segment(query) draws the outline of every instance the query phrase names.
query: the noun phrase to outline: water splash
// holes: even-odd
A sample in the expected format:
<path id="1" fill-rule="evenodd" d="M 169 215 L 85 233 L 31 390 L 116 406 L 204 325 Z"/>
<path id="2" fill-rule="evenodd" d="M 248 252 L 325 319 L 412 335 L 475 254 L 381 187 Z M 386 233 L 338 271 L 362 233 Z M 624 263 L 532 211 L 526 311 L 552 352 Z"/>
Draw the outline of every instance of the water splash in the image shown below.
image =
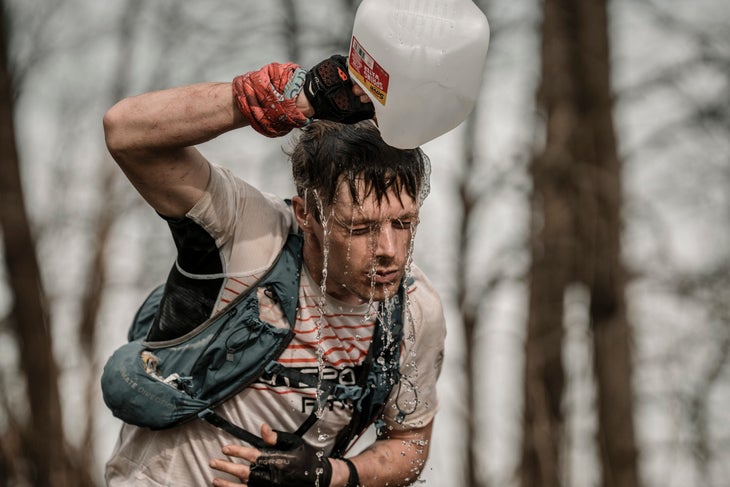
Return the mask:
<path id="1" fill-rule="evenodd" d="M 322 276 L 320 284 L 320 294 L 316 304 L 319 315 L 319 319 L 316 320 L 316 330 L 315 339 L 317 343 L 316 353 L 318 368 L 318 374 L 316 396 L 316 415 L 318 419 L 323 416 L 328 397 L 322 397 L 324 394 L 322 383 L 324 379 L 325 368 L 324 357 L 325 351 L 322 338 L 324 329 L 326 328 L 325 316 L 329 253 L 331 231 L 329 223 L 334 211 L 334 205 L 332 205 L 329 216 L 325 213 L 322 199 L 317 189 L 313 189 L 313 193 L 323 229 L 322 256 Z"/>
<path id="2" fill-rule="evenodd" d="M 369 240 L 369 249 L 371 253 L 369 276 L 370 280 L 367 298 L 367 312 L 362 315 L 362 322 L 365 323 L 377 316 L 385 333 L 385 347 L 391 346 L 395 338 L 393 334 L 393 316 L 396 300 L 402 299 L 404 339 L 408 344 L 409 355 L 404 358 L 410 369 L 417 375 L 414 346 L 416 339 L 416 331 L 414 317 L 410 310 L 409 289 L 413 280 L 413 261 L 416 232 L 418 220 L 410 222 L 410 232 L 404 264 L 404 292 L 388 295 L 388 286 L 383 283 L 383 293 L 385 299 L 381 306 L 375 306 L 377 285 L 376 281 L 378 261 L 376 256 L 379 228 L 373 228 Z M 330 247 L 332 235 L 332 222 L 336 217 L 334 213 L 335 204 L 329 205 L 329 213 L 325 213 L 325 207 L 320 194 L 314 188 L 312 192 L 321 220 L 324 236 L 322 243 L 322 266 L 319 287 L 320 292 L 316 303 L 319 319 L 315 320 L 316 328 L 315 338 L 317 343 L 316 354 L 318 369 L 318 377 L 315 415 L 320 418 L 324 415 L 329 397 L 325 397 L 322 385 L 325 377 L 325 349 L 322 338 L 327 326 L 326 315 L 327 305 L 327 285 Z M 353 272 L 351 265 L 353 235 L 356 212 L 353 210 L 349 230 L 349 235 L 347 239 L 345 261 L 345 276 Z M 409 414 L 416 410 L 418 402 L 416 391 L 412 398 L 401 401 L 395 400 L 397 412 Z M 410 392 L 415 391 L 415 387 L 409 378 L 404 373 L 399 384 L 395 384 L 399 392 L 405 381 Z M 317 422 L 317 439 L 324 444 L 330 436 L 323 432 Z M 382 354 L 374 359 L 382 366 L 385 366 L 385 358 Z M 318 450 L 317 454 L 320 458 L 326 453 Z M 361 340 L 359 333 L 354 339 Z M 341 285 L 347 288 L 346 280 Z M 425 198 L 422 194 L 419 203 Z M 408 445 L 409 450 L 414 445 Z"/>

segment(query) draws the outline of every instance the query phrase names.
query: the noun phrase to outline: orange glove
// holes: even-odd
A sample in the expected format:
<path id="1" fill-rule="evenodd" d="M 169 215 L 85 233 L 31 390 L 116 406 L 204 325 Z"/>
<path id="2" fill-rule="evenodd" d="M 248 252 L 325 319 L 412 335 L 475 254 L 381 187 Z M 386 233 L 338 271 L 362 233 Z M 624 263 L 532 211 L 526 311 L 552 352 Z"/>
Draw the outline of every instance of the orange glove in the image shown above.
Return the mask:
<path id="1" fill-rule="evenodd" d="M 233 81 L 233 92 L 239 110 L 249 121 L 251 126 L 258 132 L 269 137 L 277 137 L 285 135 L 293 129 L 306 125 L 309 121 L 296 107 L 296 98 L 300 91 L 303 84 L 305 73 L 299 66 L 293 63 L 280 64 L 276 63 L 271 63 L 257 71 L 253 71 L 237 77 Z"/>

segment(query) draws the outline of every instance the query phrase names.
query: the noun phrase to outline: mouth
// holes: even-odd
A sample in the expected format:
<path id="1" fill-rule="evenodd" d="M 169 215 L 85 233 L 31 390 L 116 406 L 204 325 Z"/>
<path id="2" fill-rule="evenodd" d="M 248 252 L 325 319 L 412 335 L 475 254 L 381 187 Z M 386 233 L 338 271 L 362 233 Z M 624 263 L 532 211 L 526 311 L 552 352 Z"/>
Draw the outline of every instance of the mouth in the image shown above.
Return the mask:
<path id="1" fill-rule="evenodd" d="M 380 270 L 376 270 L 373 272 L 368 273 L 368 277 L 370 278 L 372 283 L 386 285 L 391 284 L 397 281 L 400 275 L 399 269 L 382 269 Z"/>

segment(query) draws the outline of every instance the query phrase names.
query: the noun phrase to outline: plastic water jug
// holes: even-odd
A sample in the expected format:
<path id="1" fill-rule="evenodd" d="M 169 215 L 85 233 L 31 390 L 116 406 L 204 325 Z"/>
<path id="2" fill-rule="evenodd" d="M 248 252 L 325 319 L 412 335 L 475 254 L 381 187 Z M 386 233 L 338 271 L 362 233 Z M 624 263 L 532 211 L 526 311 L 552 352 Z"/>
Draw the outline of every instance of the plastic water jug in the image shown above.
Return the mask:
<path id="1" fill-rule="evenodd" d="M 415 148 L 451 130 L 464 121 L 473 109 L 481 86 L 489 40 L 489 26 L 485 16 L 472 0 L 363 0 L 356 13 L 349 55 L 349 69 L 353 78 L 369 95 L 374 104 L 378 125 L 384 140 L 390 145 L 400 148 Z"/>

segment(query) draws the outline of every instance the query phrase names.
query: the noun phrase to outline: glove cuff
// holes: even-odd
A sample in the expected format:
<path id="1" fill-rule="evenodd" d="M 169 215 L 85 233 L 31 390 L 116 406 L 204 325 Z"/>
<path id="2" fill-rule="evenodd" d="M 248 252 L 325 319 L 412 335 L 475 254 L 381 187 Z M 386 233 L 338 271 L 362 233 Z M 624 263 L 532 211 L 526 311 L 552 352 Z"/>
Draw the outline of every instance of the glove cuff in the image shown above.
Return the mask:
<path id="1" fill-rule="evenodd" d="M 283 90 L 283 94 L 284 98 L 295 99 L 299 94 L 301 92 L 305 82 L 307 71 L 300 67 L 297 67 L 294 71 L 290 80 L 288 81 Z"/>

